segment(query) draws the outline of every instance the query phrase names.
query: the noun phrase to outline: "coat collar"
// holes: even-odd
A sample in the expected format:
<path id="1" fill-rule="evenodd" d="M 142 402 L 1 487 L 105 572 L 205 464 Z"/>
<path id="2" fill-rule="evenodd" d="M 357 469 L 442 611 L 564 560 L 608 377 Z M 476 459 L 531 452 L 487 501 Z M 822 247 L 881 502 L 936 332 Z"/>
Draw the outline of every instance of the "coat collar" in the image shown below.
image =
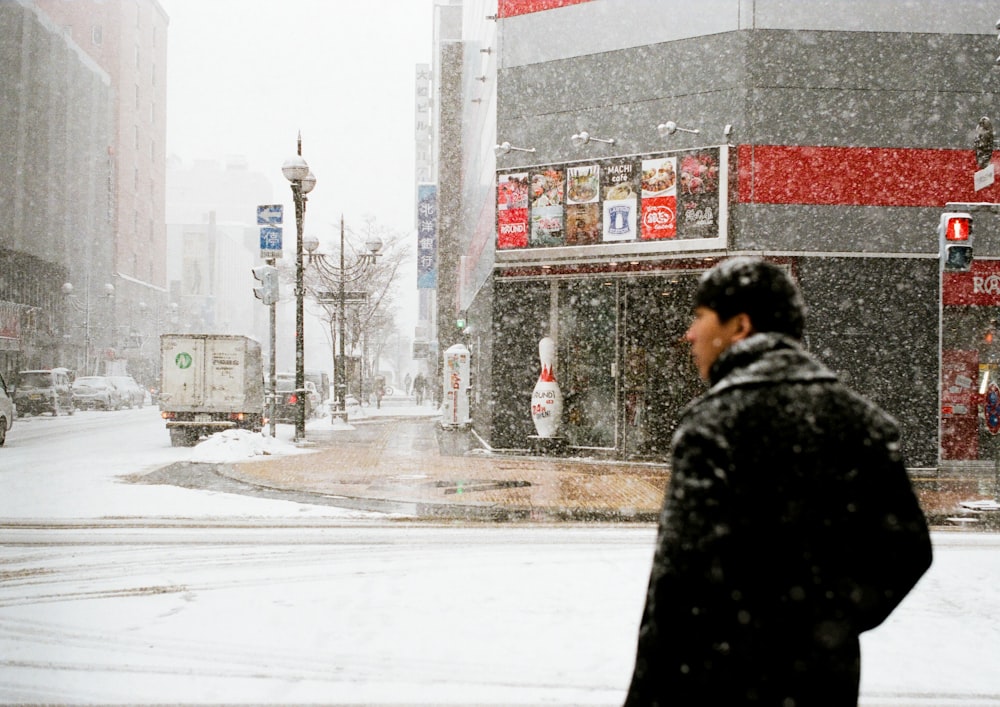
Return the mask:
<path id="1" fill-rule="evenodd" d="M 772 333 L 759 333 L 737 342 L 724 351 L 713 365 L 710 372 L 710 395 L 732 387 L 774 382 L 811 382 L 822 381 L 833 382 L 838 380 L 834 373 L 803 349 L 798 341 L 783 335 Z"/>

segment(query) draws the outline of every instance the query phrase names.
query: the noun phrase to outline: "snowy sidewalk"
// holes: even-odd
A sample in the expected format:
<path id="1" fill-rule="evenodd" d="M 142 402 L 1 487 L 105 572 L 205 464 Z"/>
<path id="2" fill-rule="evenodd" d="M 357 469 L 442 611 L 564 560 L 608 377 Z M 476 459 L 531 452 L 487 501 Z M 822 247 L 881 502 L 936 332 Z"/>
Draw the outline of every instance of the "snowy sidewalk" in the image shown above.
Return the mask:
<path id="1" fill-rule="evenodd" d="M 491 520 L 582 520 L 655 522 L 670 473 L 666 465 L 578 457 L 518 456 L 481 450 L 470 433 L 441 430 L 433 407 L 418 407 L 407 401 L 387 401 L 379 411 L 371 407 L 356 411 L 346 425 L 329 417 L 308 422 L 305 444 L 291 447 L 292 426 L 280 425 L 276 449 L 241 460 L 227 460 L 216 468 L 218 474 L 260 489 L 322 498 L 332 505 L 425 518 L 457 518 Z M 914 483 L 928 517 L 935 526 L 983 527 L 983 519 L 959 504 L 979 497 L 966 480 L 919 478 Z"/>

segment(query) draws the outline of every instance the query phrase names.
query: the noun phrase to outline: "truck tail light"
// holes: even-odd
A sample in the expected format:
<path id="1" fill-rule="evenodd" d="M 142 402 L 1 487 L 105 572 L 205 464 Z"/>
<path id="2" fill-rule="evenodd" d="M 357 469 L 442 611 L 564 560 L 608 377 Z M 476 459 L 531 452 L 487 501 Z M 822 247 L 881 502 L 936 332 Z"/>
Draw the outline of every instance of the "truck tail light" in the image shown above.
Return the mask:
<path id="1" fill-rule="evenodd" d="M 176 417 L 176 413 L 169 411 L 162 411 L 161 414 L 161 418 L 166 419 L 166 420 L 173 419 Z"/>

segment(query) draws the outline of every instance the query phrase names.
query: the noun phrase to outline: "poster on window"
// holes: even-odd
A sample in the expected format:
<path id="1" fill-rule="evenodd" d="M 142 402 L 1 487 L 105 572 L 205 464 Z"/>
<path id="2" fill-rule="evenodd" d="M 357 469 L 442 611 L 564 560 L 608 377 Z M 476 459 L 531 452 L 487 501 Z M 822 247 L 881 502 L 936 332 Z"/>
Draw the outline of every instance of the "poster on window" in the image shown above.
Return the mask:
<path id="1" fill-rule="evenodd" d="M 728 156 L 717 147 L 694 149 L 525 168 L 497 175 L 497 198 L 496 241 L 498 250 L 629 243 L 644 251 L 661 248 L 665 251 L 691 250 L 697 245 L 686 241 L 704 241 L 704 247 L 723 247 L 726 241 L 729 176 L 721 173 L 721 165 L 729 165 Z"/>
<path id="2" fill-rule="evenodd" d="M 719 171 L 717 153 L 703 151 L 681 155 L 679 162 L 678 209 L 678 224 L 685 238 L 703 238 L 716 236 L 718 226 L 719 192 Z"/>
<path id="3" fill-rule="evenodd" d="M 498 216 L 497 249 L 528 248 L 528 221 L 529 189 L 528 172 L 499 175 L 497 190 L 497 212 Z"/>
<path id="4" fill-rule="evenodd" d="M 564 204 L 565 170 L 555 168 L 532 173 L 530 199 L 531 199 L 529 245 L 535 247 L 561 246 L 565 244 L 564 227 Z"/>
<path id="5" fill-rule="evenodd" d="M 675 157 L 663 157 L 655 159 L 642 160 L 641 194 L 642 198 L 641 215 L 641 239 L 646 240 L 657 240 L 677 237 L 677 170 Z"/>
<path id="6" fill-rule="evenodd" d="M 638 204 L 637 181 L 638 173 L 636 162 L 632 160 L 621 160 L 608 163 L 601 172 L 601 189 L 603 201 L 603 241 L 610 242 L 630 241 L 637 239 L 637 210 Z"/>

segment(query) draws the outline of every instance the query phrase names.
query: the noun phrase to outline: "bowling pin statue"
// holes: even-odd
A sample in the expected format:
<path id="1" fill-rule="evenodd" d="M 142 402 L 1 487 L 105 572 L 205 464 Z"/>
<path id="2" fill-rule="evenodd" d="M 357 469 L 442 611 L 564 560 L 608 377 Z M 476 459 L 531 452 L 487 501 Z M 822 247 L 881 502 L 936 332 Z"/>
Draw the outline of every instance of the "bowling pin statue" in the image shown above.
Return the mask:
<path id="1" fill-rule="evenodd" d="M 554 376 L 555 349 L 556 345 L 553 339 L 546 336 L 539 341 L 539 355 L 541 366 L 541 373 L 532 394 L 531 413 L 538 437 L 543 438 L 555 437 L 561 424 L 561 417 L 563 406 L 562 395 Z"/>

